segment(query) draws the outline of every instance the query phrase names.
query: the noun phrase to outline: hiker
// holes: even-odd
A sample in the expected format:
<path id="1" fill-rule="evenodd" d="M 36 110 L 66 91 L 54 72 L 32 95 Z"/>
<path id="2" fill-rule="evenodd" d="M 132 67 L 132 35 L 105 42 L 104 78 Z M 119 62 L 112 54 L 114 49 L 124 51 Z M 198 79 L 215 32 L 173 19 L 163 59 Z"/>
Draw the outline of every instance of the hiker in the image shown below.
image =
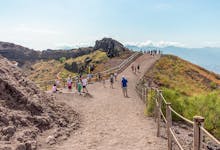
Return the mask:
<path id="1" fill-rule="evenodd" d="M 70 75 L 67 80 L 67 85 L 69 90 L 73 89 L 72 88 L 72 79 Z"/>
<path id="2" fill-rule="evenodd" d="M 114 77 L 112 73 L 110 76 L 110 88 L 112 88 L 113 89 Z"/>
<path id="3" fill-rule="evenodd" d="M 134 68 L 134 72 L 136 75 L 136 65 Z"/>
<path id="4" fill-rule="evenodd" d="M 131 66 L 132 72 L 134 72 L 134 65 Z"/>
<path id="5" fill-rule="evenodd" d="M 85 79 L 82 79 L 83 93 L 88 93 L 87 86 L 86 88 L 87 84 L 87 78 L 83 78 Z"/>
<path id="6" fill-rule="evenodd" d="M 57 87 L 55 83 L 52 88 L 52 92 L 55 93 L 57 92 Z"/>
<path id="7" fill-rule="evenodd" d="M 75 81 L 74 85 L 75 83 L 75 91 L 78 91 L 78 82 L 79 78 L 80 77 L 76 76 Z"/>
<path id="8" fill-rule="evenodd" d="M 139 63 L 137 67 L 138 73 L 140 69 L 140 67 Z"/>
<path id="9" fill-rule="evenodd" d="M 81 95 L 82 85 L 81 80 L 78 80 L 77 86 L 77 90 L 80 95 Z"/>
<path id="10" fill-rule="evenodd" d="M 57 78 L 55 81 L 56 87 L 60 87 L 60 81 L 58 77 Z"/>
<path id="11" fill-rule="evenodd" d="M 101 73 L 98 73 L 98 81 L 101 81 Z"/>
<path id="12" fill-rule="evenodd" d="M 104 89 L 105 87 L 105 80 L 104 75 L 101 75 L 101 79 L 103 84 Z"/>
<path id="13" fill-rule="evenodd" d="M 122 90 L 124 97 L 128 97 L 127 90 L 127 82 L 128 82 L 126 78 L 124 77 L 126 76 L 122 76 L 121 84 Z"/>
<path id="14" fill-rule="evenodd" d="M 115 72 L 114 75 L 115 81 L 117 81 L 117 72 Z"/>

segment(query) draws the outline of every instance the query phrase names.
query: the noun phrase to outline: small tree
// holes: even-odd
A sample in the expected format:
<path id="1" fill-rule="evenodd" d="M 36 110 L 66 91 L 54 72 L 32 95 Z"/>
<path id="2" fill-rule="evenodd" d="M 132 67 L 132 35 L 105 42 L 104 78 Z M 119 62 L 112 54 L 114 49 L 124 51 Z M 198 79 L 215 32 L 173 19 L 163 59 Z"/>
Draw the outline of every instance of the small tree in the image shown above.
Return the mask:
<path id="1" fill-rule="evenodd" d="M 64 63 L 66 61 L 66 57 L 62 57 L 59 59 L 60 63 Z"/>

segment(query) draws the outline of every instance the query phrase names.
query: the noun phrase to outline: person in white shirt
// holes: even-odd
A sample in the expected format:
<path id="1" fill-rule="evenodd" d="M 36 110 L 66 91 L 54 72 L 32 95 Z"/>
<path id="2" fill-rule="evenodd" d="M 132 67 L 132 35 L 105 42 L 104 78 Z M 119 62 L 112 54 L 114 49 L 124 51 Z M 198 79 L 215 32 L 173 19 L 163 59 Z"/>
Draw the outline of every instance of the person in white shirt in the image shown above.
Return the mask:
<path id="1" fill-rule="evenodd" d="M 82 79 L 83 92 L 86 93 L 84 92 L 88 93 L 87 86 L 86 88 L 87 84 L 87 78 L 86 78 Z"/>
<path id="2" fill-rule="evenodd" d="M 55 83 L 52 88 L 52 92 L 55 93 L 57 92 L 57 88 Z"/>

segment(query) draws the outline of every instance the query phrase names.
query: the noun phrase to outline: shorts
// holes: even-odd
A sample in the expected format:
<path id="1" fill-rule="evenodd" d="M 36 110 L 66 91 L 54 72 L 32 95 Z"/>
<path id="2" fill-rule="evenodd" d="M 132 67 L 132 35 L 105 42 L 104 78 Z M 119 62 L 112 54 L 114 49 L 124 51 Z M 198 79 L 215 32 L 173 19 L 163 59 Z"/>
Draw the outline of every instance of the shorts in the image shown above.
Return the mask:
<path id="1" fill-rule="evenodd" d="M 127 87 L 122 87 L 123 91 L 126 91 L 127 89 Z"/>
<path id="2" fill-rule="evenodd" d="M 86 86 L 83 86 L 83 88 L 86 88 Z"/>

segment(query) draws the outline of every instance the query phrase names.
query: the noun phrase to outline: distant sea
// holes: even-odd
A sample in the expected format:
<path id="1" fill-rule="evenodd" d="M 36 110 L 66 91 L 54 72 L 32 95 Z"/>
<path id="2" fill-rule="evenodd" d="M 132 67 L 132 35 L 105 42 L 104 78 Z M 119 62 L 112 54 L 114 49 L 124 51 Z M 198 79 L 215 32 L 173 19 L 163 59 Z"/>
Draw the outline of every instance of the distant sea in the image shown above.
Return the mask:
<path id="1" fill-rule="evenodd" d="M 180 57 L 184 59 L 200 66 L 210 71 L 220 74 L 220 48 L 212 48 L 208 47 L 204 48 L 187 48 L 177 47 L 171 46 L 163 48 L 147 47 L 142 47 L 130 46 L 126 46 L 129 48 L 133 47 L 134 50 L 146 50 L 153 49 L 153 48 L 162 50 L 163 54 L 172 54 Z"/>
<path id="2" fill-rule="evenodd" d="M 164 54 L 171 54 L 176 55 L 195 64 L 196 64 L 218 74 L 220 74 L 220 47 L 219 49 L 211 48 L 199 48 L 195 49 L 183 49 L 180 51 L 164 49 Z"/>

